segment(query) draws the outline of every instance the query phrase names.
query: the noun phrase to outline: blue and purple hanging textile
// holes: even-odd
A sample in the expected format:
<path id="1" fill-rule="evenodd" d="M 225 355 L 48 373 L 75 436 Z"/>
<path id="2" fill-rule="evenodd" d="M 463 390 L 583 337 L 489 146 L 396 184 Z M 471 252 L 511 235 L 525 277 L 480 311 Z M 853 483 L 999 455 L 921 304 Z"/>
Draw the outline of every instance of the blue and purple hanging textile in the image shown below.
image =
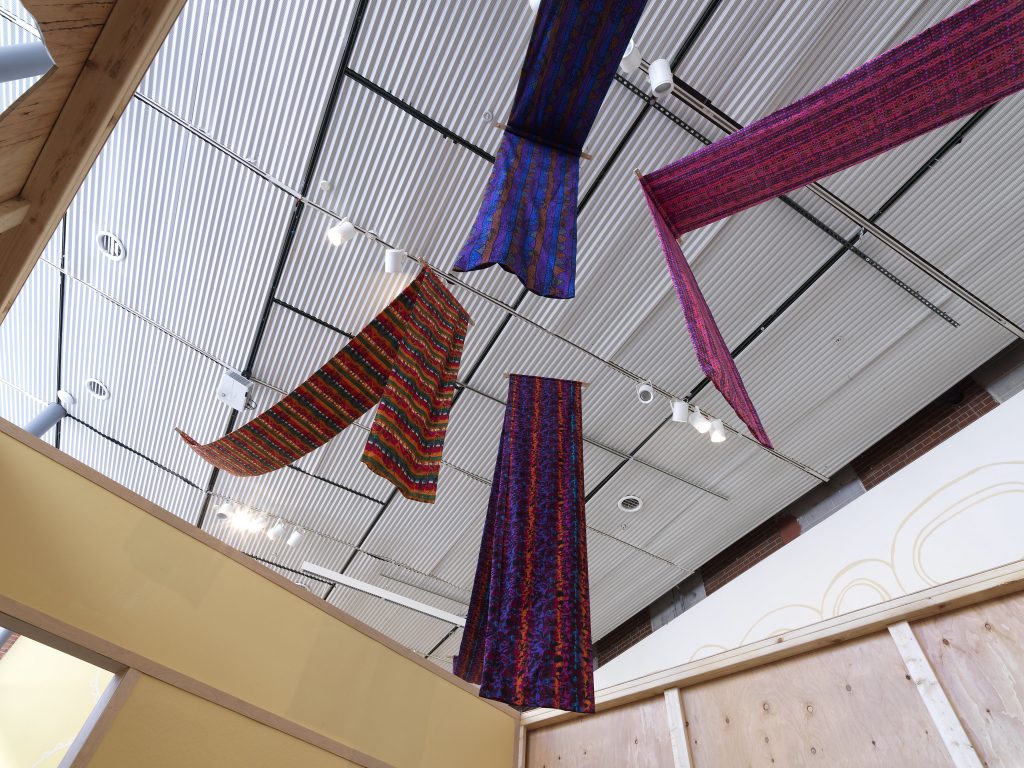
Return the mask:
<path id="1" fill-rule="evenodd" d="M 761 443 L 770 445 L 744 386 L 676 240 L 679 236 L 864 161 L 934 129 L 980 110 L 1024 88 L 1024 0 L 981 0 L 819 90 L 719 141 L 640 178 L 687 321 L 692 341 L 703 370 Z"/>
<path id="2" fill-rule="evenodd" d="M 543 707 L 594 713 L 594 699 L 584 494 L 580 382 L 512 374 L 509 383 L 507 405 L 470 606 L 459 655 L 454 660 L 454 672 L 467 681 L 481 685 L 480 695 L 518 706 Z"/>
<path id="3" fill-rule="evenodd" d="M 647 0 L 561 0 L 543 0 L 536 18 L 508 124 L 473 228 L 455 263 L 454 271 L 470 271 L 496 264 L 519 277 L 524 286 L 538 295 L 555 298 L 573 298 L 575 289 L 577 197 L 580 153 Z"/>

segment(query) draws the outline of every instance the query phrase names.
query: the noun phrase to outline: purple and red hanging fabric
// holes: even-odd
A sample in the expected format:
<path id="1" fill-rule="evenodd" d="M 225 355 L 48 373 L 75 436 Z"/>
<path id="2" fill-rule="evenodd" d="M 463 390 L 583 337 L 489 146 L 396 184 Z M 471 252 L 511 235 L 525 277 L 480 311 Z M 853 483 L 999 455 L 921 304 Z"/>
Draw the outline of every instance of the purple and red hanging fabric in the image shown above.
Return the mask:
<path id="1" fill-rule="evenodd" d="M 524 286 L 538 295 L 556 298 L 573 298 L 575 289 L 577 198 L 581 150 L 647 0 L 611 2 L 604 0 L 542 0 L 536 18 L 508 125 L 498 150 L 494 166 L 473 228 L 455 263 L 455 271 L 470 271 L 496 264 L 519 277 Z"/>
<path id="2" fill-rule="evenodd" d="M 391 482 L 407 498 L 430 503 L 434 502 L 443 446 L 462 350 L 471 318 L 432 269 L 425 268 L 402 293 L 341 350 L 293 392 L 242 427 L 212 443 L 202 445 L 179 430 L 186 443 L 205 460 L 232 475 L 253 476 L 273 471 L 293 462 L 327 442 L 380 402 L 362 458 L 367 467 Z"/>
<path id="3" fill-rule="evenodd" d="M 581 411 L 581 386 L 579 382 L 512 374 L 509 383 L 507 405 L 470 606 L 459 654 L 453 662 L 456 675 L 481 686 L 480 695 L 518 706 L 548 707 L 579 712 L 594 712 L 594 698 L 584 493 Z"/>
<path id="4" fill-rule="evenodd" d="M 945 124 L 982 109 L 1024 88 L 1024 0 L 980 0 L 814 93 L 674 163 L 640 178 L 686 318 L 695 350 L 704 371 L 761 443 L 771 446 L 725 345 L 676 240 L 679 236 L 864 161 Z"/>

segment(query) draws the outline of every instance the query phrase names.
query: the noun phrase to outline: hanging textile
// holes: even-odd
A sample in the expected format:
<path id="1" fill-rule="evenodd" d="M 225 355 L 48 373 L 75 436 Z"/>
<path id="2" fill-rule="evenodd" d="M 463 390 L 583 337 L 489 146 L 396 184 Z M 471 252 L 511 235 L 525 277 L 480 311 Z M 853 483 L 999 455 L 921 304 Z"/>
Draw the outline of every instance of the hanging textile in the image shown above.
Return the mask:
<path id="1" fill-rule="evenodd" d="M 201 445 L 178 429 L 185 442 L 208 462 L 236 476 L 255 476 L 281 468 L 326 443 L 380 401 L 362 458 L 368 468 L 390 481 L 406 498 L 433 503 L 444 439 L 463 346 L 470 318 L 436 273 L 425 267 L 407 288 L 338 353 L 287 397 L 237 430 L 212 443 Z"/>
<path id="2" fill-rule="evenodd" d="M 546 707 L 583 712 L 594 712 L 593 679 L 584 497 L 580 382 L 512 374 L 509 383 L 507 405 L 470 606 L 459 655 L 454 660 L 455 674 L 482 687 L 479 695 L 519 706 Z"/>
<path id="3" fill-rule="evenodd" d="M 675 239 L 681 235 L 864 161 L 938 127 L 979 110 L 1024 88 L 1024 1 L 981 0 L 823 88 L 721 140 L 641 178 L 703 370 L 760 441 L 770 446 L 729 354 L 692 277 L 682 281 L 678 275 L 689 269 Z M 709 333 L 713 343 L 703 345 L 698 339 Z M 694 328 L 697 317 L 705 328 Z"/>
<path id="4" fill-rule="evenodd" d="M 508 124 L 473 228 L 455 263 L 455 271 L 470 271 L 496 264 L 516 275 L 531 292 L 547 297 L 572 298 L 575 292 L 576 216 L 580 152 L 647 0 L 624 0 L 614 3 L 601 0 L 543 0 L 537 14 Z"/>

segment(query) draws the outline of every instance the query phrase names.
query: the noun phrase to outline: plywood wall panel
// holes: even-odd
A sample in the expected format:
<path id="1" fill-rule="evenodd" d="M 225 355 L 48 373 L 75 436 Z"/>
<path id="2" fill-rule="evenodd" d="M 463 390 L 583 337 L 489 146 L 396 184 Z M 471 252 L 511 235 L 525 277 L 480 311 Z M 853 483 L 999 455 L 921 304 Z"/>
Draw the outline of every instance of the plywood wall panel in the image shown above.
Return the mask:
<path id="1" fill-rule="evenodd" d="M 579 718 L 528 733 L 526 768 L 646 768 L 673 768 L 672 750 L 664 697 L 659 695 L 653 698 L 639 701 L 596 714 Z"/>
<path id="2" fill-rule="evenodd" d="M 695 768 L 719 768 L 723 766 L 848 766 L 889 768 L 893 766 L 951 766 L 951 761 L 890 637 L 885 632 L 684 689 L 683 698 Z"/>
<path id="3" fill-rule="evenodd" d="M 978 754 L 989 768 L 1018 768 L 1024 765 L 1024 594 L 1019 593 L 914 623 L 912 627 L 941 685 L 944 689 Z"/>

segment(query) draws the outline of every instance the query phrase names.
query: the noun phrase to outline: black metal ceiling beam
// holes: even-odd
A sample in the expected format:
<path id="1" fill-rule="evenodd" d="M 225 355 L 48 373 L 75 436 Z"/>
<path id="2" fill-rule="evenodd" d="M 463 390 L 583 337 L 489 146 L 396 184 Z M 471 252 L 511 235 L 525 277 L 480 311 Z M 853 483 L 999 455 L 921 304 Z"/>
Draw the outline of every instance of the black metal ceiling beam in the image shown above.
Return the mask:
<path id="1" fill-rule="evenodd" d="M 300 194 L 303 199 L 309 194 L 316 169 L 324 148 L 327 136 L 349 65 L 370 0 L 358 0 L 344 50 L 330 88 L 329 93 L 307 161 L 300 188 Z M 276 262 L 269 290 L 263 305 L 255 336 L 242 375 L 248 378 L 252 373 L 266 329 L 276 292 L 285 269 L 306 204 L 300 199 L 295 200 L 283 243 Z M 219 469 L 213 466 L 207 485 L 205 498 L 197 522 L 197 527 L 202 528 L 209 509 L 211 496 L 219 474 Z M 233 431 L 237 422 L 237 412 L 232 411 L 223 434 L 228 434 Z"/>
<path id="2" fill-rule="evenodd" d="M 58 314 L 56 377 L 56 388 L 59 392 L 63 387 L 63 356 L 65 329 L 66 295 L 66 284 L 65 271 L 67 267 L 67 212 L 61 220 L 61 257 L 59 277 Z M 58 420 L 55 427 L 54 446 L 60 450 L 62 436 L 61 425 L 62 420 Z"/>

